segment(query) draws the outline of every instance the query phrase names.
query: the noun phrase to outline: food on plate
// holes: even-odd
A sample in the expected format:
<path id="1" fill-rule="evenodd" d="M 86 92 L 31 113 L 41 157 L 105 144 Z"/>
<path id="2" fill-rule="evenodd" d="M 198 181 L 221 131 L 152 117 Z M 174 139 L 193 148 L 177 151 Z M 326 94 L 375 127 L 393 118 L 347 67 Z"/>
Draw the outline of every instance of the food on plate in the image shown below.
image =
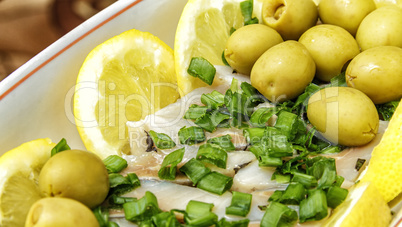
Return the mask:
<path id="1" fill-rule="evenodd" d="M 263 23 L 273 28 L 279 32 L 284 40 L 298 40 L 301 35 L 307 30 L 317 24 L 318 12 L 316 4 L 311 0 L 267 0 L 263 2 L 262 11 L 262 17 Z"/>
<path id="2" fill-rule="evenodd" d="M 172 49 L 158 38 L 149 33 L 136 30 L 129 30 L 104 42 L 92 50 L 86 58 L 79 72 L 74 95 L 74 115 L 78 131 L 87 150 L 94 152 L 99 155 L 102 159 L 114 154 L 120 155 L 130 151 L 125 122 L 130 121 L 138 120 L 175 101 L 179 96 L 177 89 L 173 55 Z"/>
<path id="3" fill-rule="evenodd" d="M 402 114 L 402 104 L 399 104 L 379 145 L 374 148 L 370 162 L 366 172 L 361 178 L 361 182 L 370 182 L 375 185 L 387 203 L 400 194 L 402 190 L 402 174 L 401 176 L 402 166 L 401 164 L 402 160 L 402 148 L 400 136 L 401 136 Z"/>
<path id="4" fill-rule="evenodd" d="M 266 98 L 272 102 L 281 102 L 292 99 L 301 94 L 309 83 L 313 80 L 315 73 L 315 64 L 313 58 L 305 47 L 297 41 L 289 40 L 274 46 L 269 49 L 257 60 L 252 69 L 250 77 L 251 85 L 261 92 Z"/>
<path id="5" fill-rule="evenodd" d="M 308 118 L 311 123 L 325 138 L 334 143 L 346 146 L 361 146 L 366 144 L 376 137 L 379 125 L 379 118 L 376 107 L 369 97 L 362 92 L 356 89 L 347 87 L 329 87 L 321 90 L 311 96 L 308 102 L 307 113 Z"/>
<path id="6" fill-rule="evenodd" d="M 7 152 L 0 157 L 0 226 L 24 226 L 25 219 L 32 204 L 33 204 L 42 197 L 37 187 L 37 183 L 40 171 L 45 163 L 50 157 L 50 152 L 56 144 L 52 143 L 50 139 L 37 139 L 23 144 Z"/>
<path id="7" fill-rule="evenodd" d="M 355 37 L 358 28 L 361 22 L 367 14 L 376 9 L 374 1 L 370 0 L 354 0 L 350 1 L 328 0 L 321 0 L 318 6 L 319 17 L 323 23 L 328 24 L 338 25 L 346 30 Z"/>
<path id="8" fill-rule="evenodd" d="M 356 36 L 356 40 L 362 50 L 363 51 L 373 47 L 382 46 L 396 46 L 402 48 L 402 36 L 400 35 L 402 32 L 402 26 L 400 26 L 402 23 L 402 8 L 398 7 L 394 5 L 387 6 L 381 7 L 373 11 L 364 18 L 361 23 L 357 31 Z"/>
<path id="9" fill-rule="evenodd" d="M 189 0 L 183 10 L 177 26 L 174 46 L 175 66 L 177 77 L 177 83 L 182 97 L 194 89 L 205 85 L 205 83 L 195 77 L 190 76 L 187 71 L 190 62 L 193 57 L 202 57 L 209 61 L 212 65 L 224 65 L 222 59 L 222 55 L 231 30 L 241 28 L 244 24 L 244 19 L 240 5 L 244 0 L 233 0 L 229 1 L 223 0 Z M 259 1 L 250 1 L 252 7 L 245 11 L 249 12 L 250 19 L 255 17 L 260 18 L 260 12 L 258 12 L 258 6 L 262 3 Z M 219 84 L 219 81 L 214 82 Z"/>
<path id="10" fill-rule="evenodd" d="M 99 224 L 94 214 L 88 207 L 77 201 L 72 199 L 66 198 L 46 197 L 48 198 L 43 198 L 35 202 L 30 209 L 25 224 L 26 227 L 47 227 L 51 226 L 66 227 L 76 226 L 74 227 L 98 227 Z"/>
<path id="11" fill-rule="evenodd" d="M 351 188 L 345 202 L 336 208 L 331 216 L 323 226 L 335 226 L 339 227 L 356 226 L 388 226 L 391 220 L 391 212 L 386 202 L 372 182 L 359 182 Z"/>
<path id="12" fill-rule="evenodd" d="M 299 42 L 305 46 L 312 56 L 316 65 L 316 77 L 321 80 L 327 82 L 334 77 L 340 74 L 345 64 L 353 58 L 360 52 L 358 44 L 352 35 L 347 31 L 339 26 L 327 24 L 323 24 L 312 27 L 308 30 L 300 37 Z"/>
<path id="13" fill-rule="evenodd" d="M 228 64 L 234 69 L 238 72 L 246 75 L 250 75 L 251 70 L 254 64 L 259 57 L 267 50 L 273 46 L 282 42 L 283 40 L 279 33 L 271 27 L 260 24 L 253 24 L 251 25 L 245 26 L 238 29 L 232 34 L 230 36 L 226 44 L 224 52 L 224 56 Z"/>
<path id="14" fill-rule="evenodd" d="M 402 81 L 401 77 L 402 73 L 402 48 L 391 46 L 379 46 L 363 51 L 354 58 L 347 67 L 345 75 L 348 86 L 358 89 L 367 95 L 376 104 L 386 103 L 394 100 L 398 100 L 402 98 Z"/>
<path id="15" fill-rule="evenodd" d="M 50 158 L 43 167 L 40 173 L 38 183 L 40 192 L 47 197 L 61 197 L 74 199 L 84 204 L 90 208 L 93 208 L 104 201 L 109 191 L 109 178 L 107 169 L 101 159 L 93 153 L 87 151 L 77 150 L 67 150 L 62 152 L 57 153 Z"/>

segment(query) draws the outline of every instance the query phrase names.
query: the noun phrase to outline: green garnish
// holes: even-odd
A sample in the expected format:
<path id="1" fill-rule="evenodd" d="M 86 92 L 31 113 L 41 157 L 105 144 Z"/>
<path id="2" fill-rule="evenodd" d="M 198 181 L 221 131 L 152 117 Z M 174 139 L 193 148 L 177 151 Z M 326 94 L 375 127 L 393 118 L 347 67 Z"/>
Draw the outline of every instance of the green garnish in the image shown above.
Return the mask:
<path id="1" fill-rule="evenodd" d="M 296 222 L 298 218 L 297 213 L 296 211 L 288 207 L 287 206 L 277 202 L 271 202 L 267 208 L 261 221 L 260 226 L 263 227 L 274 227 L 293 226 L 295 222 Z"/>
<path id="2" fill-rule="evenodd" d="M 149 133 L 153 141 L 155 146 L 160 149 L 168 149 L 172 148 L 176 146 L 176 143 L 167 135 L 163 133 L 158 133 L 152 130 L 150 130 Z"/>
<path id="3" fill-rule="evenodd" d="M 212 85 L 215 76 L 216 70 L 215 68 L 209 61 L 202 57 L 193 57 L 190 62 L 190 63 L 189 67 L 187 71 L 191 76 L 196 77 L 200 79 L 209 85 Z"/>
<path id="4" fill-rule="evenodd" d="M 211 211 L 214 205 L 211 203 L 206 203 L 198 201 L 192 200 L 187 204 L 186 209 L 185 222 L 190 226 L 211 226 L 217 223 L 218 219 L 218 216 Z"/>
<path id="5" fill-rule="evenodd" d="M 188 119 L 195 120 L 202 117 L 207 113 L 208 109 L 208 107 L 206 106 L 200 106 L 196 104 L 192 104 L 186 112 L 184 116 L 184 119 Z"/>
<path id="6" fill-rule="evenodd" d="M 67 143 L 67 142 L 65 138 L 62 138 L 57 145 L 53 148 L 52 148 L 51 152 L 51 156 L 55 155 L 57 153 L 61 152 L 65 150 L 69 150 L 71 149 Z"/>
<path id="7" fill-rule="evenodd" d="M 227 158 L 228 155 L 224 149 L 217 145 L 209 143 L 207 143 L 200 146 L 197 153 L 197 160 L 198 160 L 216 165 L 217 167 L 225 169 L 226 168 Z"/>
<path id="8" fill-rule="evenodd" d="M 343 202 L 346 198 L 348 194 L 348 190 L 344 188 L 342 188 L 338 186 L 332 186 L 328 188 L 328 190 L 326 194 L 327 198 L 327 203 L 328 207 L 335 208 Z"/>
<path id="9" fill-rule="evenodd" d="M 219 92 L 215 90 L 208 94 L 202 94 L 201 97 L 201 102 L 205 105 L 210 109 L 216 109 L 224 105 L 224 95 Z"/>
<path id="10" fill-rule="evenodd" d="M 154 194 L 148 191 L 144 195 L 141 199 L 123 204 L 124 214 L 125 212 L 125 218 L 130 221 L 136 222 L 148 220 L 151 220 L 152 216 L 157 214 L 161 212 L 160 208 L 159 207 L 157 199 Z"/>
<path id="11" fill-rule="evenodd" d="M 201 117 L 195 120 L 194 123 L 203 129 L 209 132 L 213 132 L 218 126 L 219 125 L 226 120 L 227 120 L 231 117 L 229 115 L 222 113 L 218 111 L 213 111 L 215 112 L 209 112 Z"/>
<path id="12" fill-rule="evenodd" d="M 161 212 L 151 217 L 153 218 L 151 218 L 153 225 L 151 226 L 157 226 L 157 227 L 161 226 L 172 227 L 177 227 L 181 226 L 180 222 L 177 220 L 175 214 L 172 212 Z"/>
<path id="13" fill-rule="evenodd" d="M 109 156 L 103 160 L 103 162 L 109 174 L 110 173 L 118 173 L 124 169 L 128 166 L 127 161 L 121 157 L 117 155 L 111 155 Z"/>
<path id="14" fill-rule="evenodd" d="M 130 173 L 125 176 L 125 177 L 120 174 L 116 173 L 112 173 L 110 174 L 109 175 L 109 180 L 110 188 L 109 195 L 120 195 L 132 190 L 136 188 L 141 186 L 141 184 L 138 177 L 135 173 Z"/>
<path id="15" fill-rule="evenodd" d="M 284 204 L 290 204 L 297 205 L 303 200 L 304 200 L 307 193 L 307 192 L 303 184 L 295 182 L 291 182 L 287 187 L 285 191 L 284 190 L 279 201 Z"/>
<path id="16" fill-rule="evenodd" d="M 202 142 L 206 140 L 205 134 L 202 128 L 200 127 L 193 126 L 187 127 L 185 126 L 181 128 L 178 133 L 180 143 L 182 144 L 186 144 L 191 145 L 197 143 Z"/>
<path id="17" fill-rule="evenodd" d="M 234 221 L 228 221 L 224 218 L 222 218 L 217 224 L 216 226 L 219 227 L 248 227 L 250 220 L 248 219 L 242 219 Z"/>
<path id="18" fill-rule="evenodd" d="M 254 112 L 253 113 L 250 118 L 250 123 L 255 127 L 266 127 L 267 125 L 268 120 L 278 112 L 279 110 L 275 108 L 274 108 L 263 107 L 258 109 Z"/>
<path id="19" fill-rule="evenodd" d="M 170 180 L 174 180 L 176 177 L 177 165 L 181 162 L 184 155 L 185 148 L 181 148 L 172 152 L 165 156 L 165 157 L 161 165 L 161 167 L 159 171 L 158 170 L 158 175 L 160 179 Z"/>
<path id="20" fill-rule="evenodd" d="M 232 198 L 230 206 L 226 207 L 226 214 L 228 214 L 240 216 L 244 217 L 249 213 L 251 205 L 252 197 L 252 195 L 247 193 L 237 192 L 239 191 L 233 191 L 232 194 Z"/>
<path id="21" fill-rule="evenodd" d="M 253 0 L 247 0 L 240 3 L 240 5 L 241 11 L 244 18 L 244 24 L 247 25 L 254 24 L 258 24 L 258 18 L 254 17 L 252 17 L 253 9 Z"/>
<path id="22" fill-rule="evenodd" d="M 180 171 L 184 173 L 193 183 L 193 185 L 196 185 L 199 181 L 202 178 L 212 171 L 207 167 L 200 161 L 194 158 L 192 158 L 180 168 Z"/>
<path id="23" fill-rule="evenodd" d="M 227 176 L 217 172 L 211 172 L 199 180 L 197 187 L 206 191 L 220 195 L 221 195 L 225 192 L 230 189 L 233 183 L 233 178 Z"/>
<path id="24" fill-rule="evenodd" d="M 320 220 L 327 216 L 328 215 L 328 211 L 326 195 L 324 191 L 320 189 L 316 189 L 314 190 L 310 190 L 308 193 L 308 197 L 302 201 L 300 202 L 300 206 L 299 217 L 300 223 L 303 223 L 307 221 L 311 221 Z"/>
<path id="25" fill-rule="evenodd" d="M 234 151 L 236 149 L 234 145 L 231 140 L 232 138 L 229 134 L 221 136 L 212 138 L 207 140 L 207 143 L 215 144 L 220 146 L 220 147 L 226 151 Z"/>
<path id="26" fill-rule="evenodd" d="M 392 101 L 387 103 L 381 104 L 376 104 L 377 110 L 380 116 L 382 116 L 383 120 L 385 121 L 389 121 L 393 115 L 400 101 Z"/>

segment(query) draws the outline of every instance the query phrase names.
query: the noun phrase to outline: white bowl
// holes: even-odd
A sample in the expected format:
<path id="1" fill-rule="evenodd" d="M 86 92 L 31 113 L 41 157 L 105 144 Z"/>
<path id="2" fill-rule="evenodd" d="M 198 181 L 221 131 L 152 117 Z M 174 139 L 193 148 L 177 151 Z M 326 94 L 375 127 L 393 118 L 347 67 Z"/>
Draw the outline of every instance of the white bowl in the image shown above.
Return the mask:
<path id="1" fill-rule="evenodd" d="M 173 48 L 174 37 L 177 24 L 186 0 L 122 0 L 116 2 L 88 20 L 55 42 L 3 80 L 0 84 L 0 155 L 13 148 L 25 142 L 35 139 L 48 137 L 57 143 L 60 139 L 65 138 L 71 147 L 79 149 L 84 147 L 76 128 L 72 108 L 72 102 L 75 83 L 78 72 L 87 54 L 95 47 L 106 40 L 125 31 L 133 28 L 154 34 Z"/>

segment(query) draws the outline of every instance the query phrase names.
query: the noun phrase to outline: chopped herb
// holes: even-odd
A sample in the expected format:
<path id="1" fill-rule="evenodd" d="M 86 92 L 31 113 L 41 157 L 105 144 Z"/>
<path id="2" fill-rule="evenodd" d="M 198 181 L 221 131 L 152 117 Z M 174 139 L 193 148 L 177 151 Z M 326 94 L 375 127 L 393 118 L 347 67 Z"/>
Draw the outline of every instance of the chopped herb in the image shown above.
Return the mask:
<path id="1" fill-rule="evenodd" d="M 342 188 L 338 186 L 332 186 L 328 188 L 328 190 L 326 194 L 327 198 L 327 202 L 328 206 L 334 209 L 343 202 L 346 198 L 348 194 L 348 190 L 344 188 Z"/>
<path id="2" fill-rule="evenodd" d="M 303 223 L 307 221 L 313 221 L 320 220 L 324 218 L 328 215 L 328 211 L 326 195 L 324 191 L 320 189 L 316 189 L 314 190 L 310 190 L 308 193 L 308 197 L 302 201 L 300 203 L 300 208 L 299 215 L 300 223 Z"/>
<path id="3" fill-rule="evenodd" d="M 196 119 L 194 123 L 203 129 L 209 132 L 213 132 L 216 128 L 226 120 L 227 120 L 231 117 L 229 115 L 222 113 L 218 111 L 212 111 L 214 112 L 209 112 L 203 116 L 197 119 Z"/>
<path id="4" fill-rule="evenodd" d="M 228 221 L 224 218 L 222 218 L 217 224 L 216 226 L 219 227 L 248 227 L 250 220 L 248 219 L 242 219 L 234 221 Z"/>
<path id="5" fill-rule="evenodd" d="M 260 226 L 262 227 L 266 227 L 293 226 L 294 224 L 298 218 L 297 213 L 296 211 L 288 207 L 287 206 L 277 202 L 271 202 L 267 208 L 266 209 L 261 221 Z"/>
<path id="6" fill-rule="evenodd" d="M 227 156 L 228 156 L 226 151 L 218 145 L 213 144 L 209 143 L 207 143 L 200 146 L 197 153 L 197 160 L 198 160 L 216 165 L 217 167 L 225 169 L 226 167 L 227 160 Z"/>
<path id="7" fill-rule="evenodd" d="M 165 156 L 165 157 L 161 165 L 161 167 L 159 171 L 158 170 L 158 175 L 160 179 L 170 180 L 174 180 L 176 177 L 177 165 L 181 162 L 184 155 L 185 148 L 181 148 L 172 152 Z"/>
<path id="8" fill-rule="evenodd" d="M 196 185 L 199 181 L 202 178 L 212 171 L 207 167 L 200 161 L 194 158 L 192 158 L 180 168 L 180 171 L 184 173 L 193 183 L 193 185 Z"/>
<path id="9" fill-rule="evenodd" d="M 379 115 L 383 117 L 381 118 L 385 121 L 389 121 L 392 117 L 400 101 L 392 101 L 382 104 L 377 104 L 376 107 L 379 114 Z"/>
<path id="10" fill-rule="evenodd" d="M 208 94 L 202 94 L 201 97 L 201 102 L 209 108 L 212 109 L 217 109 L 220 107 L 224 105 L 224 95 L 219 92 L 215 90 Z"/>
<path id="11" fill-rule="evenodd" d="M 196 77 L 197 77 L 209 85 L 212 85 L 215 76 L 216 70 L 215 68 L 209 61 L 202 57 L 193 57 L 190 62 L 190 63 L 189 67 L 187 71 L 191 76 Z"/>
<path id="12" fill-rule="evenodd" d="M 251 194 L 236 191 L 232 191 L 232 198 L 230 206 L 226 207 L 226 214 L 228 214 L 240 216 L 244 217 L 249 213 L 251 205 L 252 198 Z"/>
<path id="13" fill-rule="evenodd" d="M 140 199 L 136 201 L 128 202 L 124 204 L 123 205 L 124 212 L 125 214 L 125 218 L 130 221 L 137 222 L 145 221 L 147 220 L 151 220 L 152 216 L 157 214 L 161 212 L 158 203 L 156 196 L 152 193 L 148 191 L 147 191 L 144 196 Z"/>
<path id="14" fill-rule="evenodd" d="M 297 205 L 304 199 L 305 199 L 307 192 L 303 184 L 295 182 L 293 182 L 289 184 L 286 189 L 282 194 L 282 195 L 279 201 L 280 202 L 284 204 L 290 204 Z"/>
<path id="15" fill-rule="evenodd" d="M 217 223 L 218 221 L 218 216 L 212 212 L 212 207 L 213 209 L 214 204 L 201 202 L 200 201 L 190 200 L 186 207 L 185 223 L 186 222 L 189 226 L 211 226 Z"/>
<path id="16" fill-rule="evenodd" d="M 207 143 L 215 144 L 218 145 L 226 151 L 234 151 L 236 149 L 234 145 L 231 140 L 232 138 L 229 134 L 221 136 L 212 138 L 207 140 Z"/>
<path id="17" fill-rule="evenodd" d="M 206 191 L 220 195 L 221 195 L 225 192 L 230 189 L 233 183 L 233 178 L 227 176 L 217 172 L 211 172 L 205 176 L 198 182 L 197 187 Z"/>
<path id="18" fill-rule="evenodd" d="M 137 175 L 134 173 L 130 173 L 125 176 L 125 177 L 120 174 L 116 173 L 113 173 L 109 174 L 109 180 L 110 188 L 109 195 L 120 195 L 130 191 L 138 187 L 140 187 L 141 184 L 139 180 Z"/>
<path id="19" fill-rule="evenodd" d="M 184 116 L 184 119 L 188 119 L 195 120 L 202 117 L 207 113 L 208 107 L 206 106 L 201 106 L 194 104 L 192 104 L 186 112 Z"/>
<path id="20" fill-rule="evenodd" d="M 241 11 L 244 18 L 244 24 L 247 25 L 253 24 L 257 24 L 259 23 L 258 18 L 254 17 L 252 17 L 253 9 L 253 0 L 247 0 L 240 3 L 240 5 Z"/>
<path id="21" fill-rule="evenodd" d="M 121 171 L 127 167 L 128 165 L 126 160 L 121 157 L 117 155 L 111 155 L 109 156 L 103 160 L 103 162 L 109 174 L 110 173 L 117 173 Z"/>
<path id="22" fill-rule="evenodd" d="M 176 143 L 167 135 L 163 133 L 158 133 L 150 129 L 149 134 L 151 137 L 155 146 L 160 149 L 168 149 L 172 148 L 176 146 Z"/>
<path id="23" fill-rule="evenodd" d="M 253 113 L 250 118 L 250 123 L 255 127 L 266 127 L 267 125 L 268 120 L 278 112 L 279 110 L 275 108 L 261 107 L 263 108 L 259 108 L 255 111 Z"/>
<path id="24" fill-rule="evenodd" d="M 193 126 L 187 127 L 185 126 L 181 128 L 178 133 L 179 139 L 181 144 L 186 144 L 191 145 L 193 144 L 202 142 L 206 140 L 205 134 L 202 128 L 200 127 Z"/>
<path id="25" fill-rule="evenodd" d="M 57 145 L 53 148 L 52 148 L 51 152 L 51 156 L 55 155 L 57 153 L 61 152 L 65 150 L 69 150 L 71 149 L 67 143 L 67 142 L 65 138 L 62 138 Z"/>

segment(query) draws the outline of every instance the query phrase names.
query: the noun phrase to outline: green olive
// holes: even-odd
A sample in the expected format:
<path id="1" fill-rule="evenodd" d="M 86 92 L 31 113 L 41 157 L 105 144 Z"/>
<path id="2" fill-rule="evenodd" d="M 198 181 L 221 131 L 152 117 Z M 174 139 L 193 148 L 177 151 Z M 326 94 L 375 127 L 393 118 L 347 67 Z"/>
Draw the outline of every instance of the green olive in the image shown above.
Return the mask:
<path id="1" fill-rule="evenodd" d="M 280 33 L 284 40 L 296 40 L 308 29 L 316 25 L 318 17 L 318 12 L 317 7 L 314 1 L 310 0 L 264 0 L 262 7 L 262 15 L 263 23 L 273 28 Z"/>
<path id="2" fill-rule="evenodd" d="M 315 72 L 315 66 L 314 61 L 305 47 L 297 41 L 289 40 L 276 45 L 267 50 L 256 62 L 253 67 L 250 76 L 251 84 L 265 96 L 269 100 L 272 102 L 280 102 L 292 99 L 296 97 L 303 92 L 306 86 L 313 80 Z"/>
<path id="3" fill-rule="evenodd" d="M 370 97 L 375 104 L 379 104 L 395 100 L 402 99 L 402 48 L 391 46 L 381 46 L 379 47 L 375 47 L 364 51 L 355 57 L 350 63 L 346 70 L 345 76 L 348 86 L 358 89 Z"/>
<path id="4" fill-rule="evenodd" d="M 53 156 L 46 162 L 41 171 L 39 177 L 39 189 L 45 196 L 52 197 L 64 197 L 74 199 L 79 201 L 91 208 L 92 208 L 102 203 L 105 199 L 109 190 L 109 182 L 108 173 L 104 164 L 100 158 L 94 154 L 86 151 L 78 150 L 65 150 Z"/>
<path id="5" fill-rule="evenodd" d="M 307 110 L 307 116 L 312 125 L 328 140 L 336 144 L 340 144 L 346 146 L 360 146 L 369 143 L 376 135 L 379 125 L 379 118 L 376 107 L 369 97 L 362 92 L 356 89 L 348 87 L 329 87 L 321 90 L 312 95 L 309 100 Z"/>
<path id="6" fill-rule="evenodd" d="M 354 36 L 355 35 L 360 24 L 367 14 L 376 9 L 376 6 L 373 0 L 321 0 L 318 6 L 319 16 L 323 23 L 337 25 L 345 29 Z"/>
<path id="7" fill-rule="evenodd" d="M 99 224 L 95 216 L 91 210 L 83 204 L 79 202 L 72 199 L 65 198 L 61 198 L 48 197 L 39 200 L 32 205 L 28 213 L 27 218 L 25 223 L 25 227 L 73 227 L 98 227 Z"/>
<path id="8" fill-rule="evenodd" d="M 342 69 L 347 62 L 357 55 L 360 51 L 357 43 L 353 36 L 347 31 L 339 26 L 327 24 L 323 24 L 312 27 L 308 30 L 300 37 L 299 42 L 305 46 L 311 54 L 316 64 L 317 69 L 316 72 L 317 79 L 328 82 L 332 78 L 340 74 Z"/>
<path id="9" fill-rule="evenodd" d="M 273 29 L 265 25 L 259 24 L 254 24 L 242 27 L 236 30 L 229 38 L 226 45 L 224 52 L 225 57 L 229 65 L 238 72 L 248 75 L 250 74 L 252 67 L 257 59 L 268 49 L 273 46 L 283 41 L 279 33 Z"/>
<path id="10" fill-rule="evenodd" d="M 364 18 L 359 27 L 356 34 L 356 38 L 357 42 L 363 51 L 373 47 L 380 46 L 393 46 L 402 47 L 402 9 L 394 5 L 390 5 L 379 8 L 373 11 Z"/>

